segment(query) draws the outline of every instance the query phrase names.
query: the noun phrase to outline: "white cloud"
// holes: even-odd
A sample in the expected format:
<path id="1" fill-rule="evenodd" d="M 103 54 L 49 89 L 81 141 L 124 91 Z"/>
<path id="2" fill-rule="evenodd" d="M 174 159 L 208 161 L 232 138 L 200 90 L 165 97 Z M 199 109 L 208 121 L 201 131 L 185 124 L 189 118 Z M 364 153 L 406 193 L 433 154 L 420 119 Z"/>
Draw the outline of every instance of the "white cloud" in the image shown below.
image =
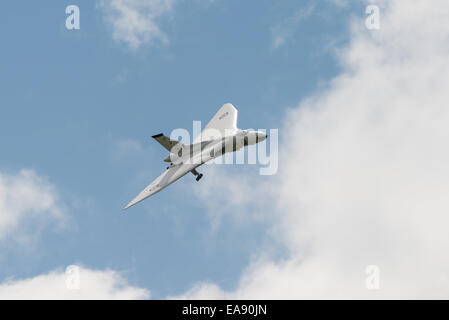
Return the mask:
<path id="1" fill-rule="evenodd" d="M 277 49 L 284 45 L 290 39 L 294 36 L 301 21 L 305 20 L 307 18 L 312 14 L 314 10 L 314 4 L 310 4 L 305 7 L 303 7 L 297 10 L 290 16 L 286 18 L 282 21 L 276 24 L 271 28 L 272 44 L 271 43 L 273 49 Z"/>
<path id="2" fill-rule="evenodd" d="M 449 298 L 449 238 L 447 230 L 449 223 L 449 125 L 449 82 L 446 77 L 449 72 L 449 31 L 445 14 L 449 9 L 448 1 L 410 1 L 392 0 L 381 11 L 381 30 L 370 32 L 364 28 L 363 15 L 354 22 L 350 45 L 341 52 L 339 58 L 345 71 L 333 80 L 329 88 L 317 93 L 289 112 L 280 134 L 289 139 L 281 146 L 277 190 L 265 191 L 254 185 L 246 194 L 255 204 L 262 198 L 271 200 L 279 219 L 273 226 L 274 236 L 288 248 L 289 256 L 281 261 L 262 258 L 253 263 L 243 272 L 238 287 L 232 291 L 225 291 L 213 283 L 200 283 L 179 297 L 196 298 Z M 366 277 L 365 269 L 369 264 L 380 267 L 380 290 L 368 290 L 365 285 Z M 246 181 L 239 176 L 228 178 L 228 189 Z"/>
<path id="3" fill-rule="evenodd" d="M 125 279 L 118 273 L 112 270 L 94 270 L 82 267 L 79 267 L 77 277 L 80 282 L 75 282 L 70 277 L 75 275 L 72 273 L 67 273 L 63 270 L 57 270 L 31 278 L 19 280 L 7 280 L 0 284 L 0 299 L 102 299 L 147 299 L 151 296 L 147 290 L 129 285 Z"/>
<path id="4" fill-rule="evenodd" d="M 157 20 L 171 11 L 175 0 L 98 0 L 98 6 L 105 12 L 105 21 L 111 27 L 113 35 L 113 39 L 118 42 L 122 42 L 132 49 L 136 49 L 145 44 L 153 44 L 158 42 L 163 43 L 167 43 L 168 39 L 166 35 L 160 28 Z"/>
<path id="5" fill-rule="evenodd" d="M 0 241 L 5 239 L 26 240 L 34 232 L 39 231 L 40 228 L 51 222 L 61 226 L 65 223 L 67 218 L 62 207 L 59 203 L 55 188 L 52 184 L 45 179 L 37 175 L 34 171 L 24 169 L 15 175 L 9 175 L 0 172 Z M 32 226 L 32 228 L 27 228 L 27 226 Z"/>

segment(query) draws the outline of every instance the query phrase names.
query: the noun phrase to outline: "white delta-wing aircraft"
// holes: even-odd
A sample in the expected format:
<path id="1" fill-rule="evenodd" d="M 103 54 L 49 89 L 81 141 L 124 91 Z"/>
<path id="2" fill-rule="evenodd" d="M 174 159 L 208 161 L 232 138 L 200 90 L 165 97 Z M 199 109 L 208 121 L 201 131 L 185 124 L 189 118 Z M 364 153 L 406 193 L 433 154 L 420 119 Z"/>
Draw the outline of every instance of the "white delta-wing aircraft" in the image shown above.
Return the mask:
<path id="1" fill-rule="evenodd" d="M 161 175 L 149 185 L 124 208 L 125 210 L 160 191 L 190 172 L 196 177 L 196 181 L 199 181 L 203 175 L 197 172 L 196 168 L 209 161 L 230 152 L 234 152 L 248 145 L 252 145 L 265 140 L 268 135 L 264 132 L 249 130 L 241 130 L 237 128 L 237 117 L 238 111 L 232 104 L 228 103 L 223 105 L 191 145 L 185 145 L 178 141 L 172 140 L 161 133 L 153 136 L 152 137 L 171 153 L 164 161 L 170 163 L 165 172 Z"/>

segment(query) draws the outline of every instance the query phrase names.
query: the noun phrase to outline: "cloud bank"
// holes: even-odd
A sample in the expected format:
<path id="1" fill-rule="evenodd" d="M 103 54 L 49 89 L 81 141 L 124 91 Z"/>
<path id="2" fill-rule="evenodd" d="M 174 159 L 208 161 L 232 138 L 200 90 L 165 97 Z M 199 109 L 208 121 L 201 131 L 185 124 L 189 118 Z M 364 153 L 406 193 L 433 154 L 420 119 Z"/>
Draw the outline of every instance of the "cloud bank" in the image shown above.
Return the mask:
<path id="1" fill-rule="evenodd" d="M 79 268 L 76 275 L 72 273 L 67 273 L 63 270 L 56 270 L 49 273 L 21 280 L 7 280 L 0 284 L 0 299 L 55 299 L 59 300 L 72 299 L 103 299 L 107 300 L 120 299 L 146 299 L 150 297 L 150 293 L 146 289 L 130 286 L 124 278 L 118 272 L 111 270 L 94 270 L 82 267 Z M 74 276 L 78 279 L 76 283 L 70 278 Z"/>
<path id="2" fill-rule="evenodd" d="M 104 12 L 106 23 L 111 27 L 113 39 L 118 42 L 126 44 L 130 49 L 136 49 L 145 44 L 151 45 L 158 43 L 167 43 L 168 39 L 166 35 L 160 28 L 157 20 L 171 11 L 175 0 L 99 0 L 97 3 L 99 8 Z"/>
<path id="3" fill-rule="evenodd" d="M 382 4 L 380 31 L 365 30 L 363 17 L 354 20 L 350 44 L 340 52 L 339 59 L 345 70 L 329 85 L 288 112 L 284 125 L 279 132 L 286 142 L 280 145 L 280 164 L 276 188 L 240 185 L 238 190 L 253 190 L 245 195 L 255 204 L 261 199 L 270 199 L 276 220 L 272 227 L 272 235 L 288 249 L 288 256 L 282 260 L 266 257 L 258 259 L 245 269 L 235 290 L 226 291 L 213 283 L 199 283 L 176 298 L 239 298 L 449 298 L 449 238 L 447 230 L 449 223 L 449 150 L 447 146 L 449 139 L 449 82 L 446 77 L 449 72 L 449 31 L 445 14 L 449 9 L 449 3 L 443 0 L 435 1 L 418 0 L 410 1 L 392 0 Z M 379 268 L 379 290 L 369 290 L 366 285 L 367 278 L 366 267 L 373 264 Z M 235 175 L 226 185 L 230 190 L 248 180 Z M 240 205 L 238 200 L 231 210 L 239 211 Z M 234 193 L 220 192 L 222 196 Z"/>

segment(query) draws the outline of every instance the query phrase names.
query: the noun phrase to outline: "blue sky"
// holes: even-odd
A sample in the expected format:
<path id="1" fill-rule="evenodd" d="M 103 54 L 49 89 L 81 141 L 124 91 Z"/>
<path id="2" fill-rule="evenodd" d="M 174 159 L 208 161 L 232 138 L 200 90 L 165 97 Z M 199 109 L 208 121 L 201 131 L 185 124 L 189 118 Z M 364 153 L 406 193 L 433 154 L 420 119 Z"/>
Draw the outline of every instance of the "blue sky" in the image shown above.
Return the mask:
<path id="1" fill-rule="evenodd" d="M 122 207 L 164 170 L 166 151 L 149 137 L 160 132 L 169 133 L 176 128 L 192 129 L 192 120 L 208 121 L 223 103 L 232 102 L 239 110 L 238 126 L 242 128 L 280 128 L 288 108 L 296 107 L 301 100 L 325 85 L 342 70 L 336 59 L 336 51 L 347 43 L 349 38 L 349 18 L 355 14 L 364 16 L 362 5 L 340 6 L 330 1 L 175 1 L 172 8 L 155 20 L 168 41 L 150 41 L 135 48 L 113 38 L 114 26 L 108 23 L 106 9 L 100 7 L 98 1 L 6 1 L 1 4 L 0 97 L 0 143 L 3 151 L 0 160 L 0 172 L 13 175 L 23 168 L 31 169 L 56 187 L 60 203 L 70 220 L 62 230 L 52 226 L 41 230 L 31 243 L 19 244 L 10 239 L 0 245 L 0 279 L 32 277 L 71 264 L 79 264 L 92 269 L 111 269 L 121 271 L 131 285 L 148 288 L 156 299 L 178 294 L 200 281 L 209 280 L 229 291 L 235 287 L 242 271 L 262 244 L 271 248 L 275 254 L 282 255 L 282 250 L 267 233 L 267 224 L 263 221 L 239 224 L 225 218 L 213 232 L 208 207 L 192 196 L 197 186 L 193 176 L 186 176 L 181 181 L 123 214 Z M 65 27 L 65 7 L 74 3 L 80 7 L 81 29 L 68 31 Z M 257 171 L 257 166 L 243 167 L 221 166 L 221 172 Z M 258 183 L 271 177 L 257 176 Z M 281 145 L 287 139 L 280 131 Z M 283 42 L 276 44 L 276 37 L 283 37 Z M 200 183 L 208 184 L 207 174 Z"/>

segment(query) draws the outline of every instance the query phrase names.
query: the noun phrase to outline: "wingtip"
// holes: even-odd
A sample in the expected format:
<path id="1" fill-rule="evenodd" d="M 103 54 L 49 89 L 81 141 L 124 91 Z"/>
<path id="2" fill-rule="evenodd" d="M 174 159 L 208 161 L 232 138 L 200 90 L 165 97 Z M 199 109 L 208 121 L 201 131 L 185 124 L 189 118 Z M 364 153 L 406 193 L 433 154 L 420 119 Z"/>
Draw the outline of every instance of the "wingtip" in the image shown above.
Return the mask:
<path id="1" fill-rule="evenodd" d="M 122 210 L 123 211 L 127 210 L 129 208 L 135 204 L 136 203 L 132 203 L 134 202 L 132 201 L 126 205 Z"/>

